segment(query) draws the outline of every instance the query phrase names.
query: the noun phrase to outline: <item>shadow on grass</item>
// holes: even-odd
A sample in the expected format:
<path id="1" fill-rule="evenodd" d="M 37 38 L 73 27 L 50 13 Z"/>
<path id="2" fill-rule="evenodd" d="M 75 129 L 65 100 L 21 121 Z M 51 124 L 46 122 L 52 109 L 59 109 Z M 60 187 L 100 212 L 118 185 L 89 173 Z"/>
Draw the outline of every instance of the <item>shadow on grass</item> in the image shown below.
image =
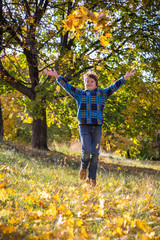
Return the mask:
<path id="1" fill-rule="evenodd" d="M 55 151 L 46 151 L 38 150 L 30 148 L 27 148 L 23 146 L 15 146 L 7 143 L 3 143 L 1 147 L 4 149 L 13 150 L 18 153 L 21 153 L 25 155 L 25 157 L 29 157 L 33 158 L 39 162 L 44 163 L 48 165 L 58 165 L 71 167 L 73 169 L 79 169 L 80 165 L 80 157 L 74 156 L 70 156 L 60 152 Z M 156 170 L 156 169 L 142 167 L 121 165 L 120 162 L 118 164 L 114 163 L 109 163 L 103 162 L 103 158 L 99 161 L 99 165 L 98 167 L 106 172 L 111 172 L 122 173 L 126 175 L 149 175 L 160 176 L 160 170 Z"/>

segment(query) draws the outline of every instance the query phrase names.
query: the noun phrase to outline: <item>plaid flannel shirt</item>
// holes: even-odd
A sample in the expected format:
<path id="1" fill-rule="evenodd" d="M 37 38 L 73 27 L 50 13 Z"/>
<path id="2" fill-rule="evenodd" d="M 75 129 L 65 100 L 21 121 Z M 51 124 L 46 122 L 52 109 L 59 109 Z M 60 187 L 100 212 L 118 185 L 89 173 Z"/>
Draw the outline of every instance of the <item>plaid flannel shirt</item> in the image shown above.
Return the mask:
<path id="1" fill-rule="evenodd" d="M 82 90 L 75 87 L 70 84 L 66 79 L 61 76 L 57 79 L 57 82 L 76 100 L 77 104 L 77 116 L 79 123 L 79 124 L 96 125 L 102 125 L 104 120 L 103 111 L 105 104 L 106 100 L 116 91 L 126 82 L 123 77 L 122 77 L 113 84 L 108 87 L 103 89 L 99 89 L 97 88 L 91 91 L 89 90 Z"/>

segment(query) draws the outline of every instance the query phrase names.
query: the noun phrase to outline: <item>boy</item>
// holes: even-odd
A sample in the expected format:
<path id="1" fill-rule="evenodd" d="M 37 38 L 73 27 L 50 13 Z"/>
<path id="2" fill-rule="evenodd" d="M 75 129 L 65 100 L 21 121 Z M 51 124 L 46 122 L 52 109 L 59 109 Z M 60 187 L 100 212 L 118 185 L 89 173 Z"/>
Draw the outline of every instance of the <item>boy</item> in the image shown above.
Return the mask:
<path id="1" fill-rule="evenodd" d="M 100 146 L 102 131 L 102 126 L 104 117 L 103 116 L 103 111 L 105 104 L 106 100 L 117 90 L 124 84 L 129 77 L 136 73 L 134 69 L 130 72 L 127 72 L 126 75 L 118 80 L 113 84 L 107 88 L 103 89 L 98 89 L 98 77 L 96 73 L 92 71 L 88 71 L 84 76 L 85 91 L 77 88 L 68 83 L 66 79 L 59 75 L 55 69 L 46 71 L 48 75 L 55 77 L 58 83 L 77 101 L 77 107 L 78 111 L 77 116 L 79 123 L 79 130 L 82 148 L 81 167 L 79 173 L 80 179 L 85 180 L 87 175 L 87 167 L 88 169 L 88 175 L 87 182 L 94 186 L 96 185 L 96 176 Z"/>

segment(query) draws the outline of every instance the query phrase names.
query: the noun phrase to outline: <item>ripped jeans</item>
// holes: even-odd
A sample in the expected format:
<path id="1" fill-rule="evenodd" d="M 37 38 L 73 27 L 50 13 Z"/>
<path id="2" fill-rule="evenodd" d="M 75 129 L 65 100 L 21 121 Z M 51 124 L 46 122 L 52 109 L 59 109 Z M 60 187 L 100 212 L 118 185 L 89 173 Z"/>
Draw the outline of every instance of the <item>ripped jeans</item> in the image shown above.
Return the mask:
<path id="1" fill-rule="evenodd" d="M 81 166 L 82 169 L 86 169 L 88 168 L 88 178 L 95 180 L 96 180 L 96 175 L 98 163 L 98 158 L 99 154 L 100 146 L 102 131 L 102 126 L 95 125 L 97 126 L 89 125 L 79 125 L 79 130 L 81 142 L 82 149 Z M 87 167 L 89 166 L 89 168 Z"/>

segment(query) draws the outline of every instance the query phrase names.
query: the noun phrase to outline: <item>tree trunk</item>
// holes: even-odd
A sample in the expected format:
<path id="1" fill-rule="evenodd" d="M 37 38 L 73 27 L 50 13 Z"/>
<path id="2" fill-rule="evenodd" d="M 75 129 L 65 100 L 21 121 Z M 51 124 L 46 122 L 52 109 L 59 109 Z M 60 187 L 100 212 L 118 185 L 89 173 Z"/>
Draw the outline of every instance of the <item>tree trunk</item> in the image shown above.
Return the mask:
<path id="1" fill-rule="evenodd" d="M 47 131 L 46 114 L 46 109 L 43 109 L 42 112 L 42 118 L 38 118 L 38 119 L 33 118 L 32 133 L 32 148 L 35 148 L 43 150 L 48 150 L 47 143 Z"/>
<path id="2" fill-rule="evenodd" d="M 3 124 L 2 111 L 1 102 L 1 98 L 0 100 L 0 142 L 4 141 L 3 140 Z"/>

